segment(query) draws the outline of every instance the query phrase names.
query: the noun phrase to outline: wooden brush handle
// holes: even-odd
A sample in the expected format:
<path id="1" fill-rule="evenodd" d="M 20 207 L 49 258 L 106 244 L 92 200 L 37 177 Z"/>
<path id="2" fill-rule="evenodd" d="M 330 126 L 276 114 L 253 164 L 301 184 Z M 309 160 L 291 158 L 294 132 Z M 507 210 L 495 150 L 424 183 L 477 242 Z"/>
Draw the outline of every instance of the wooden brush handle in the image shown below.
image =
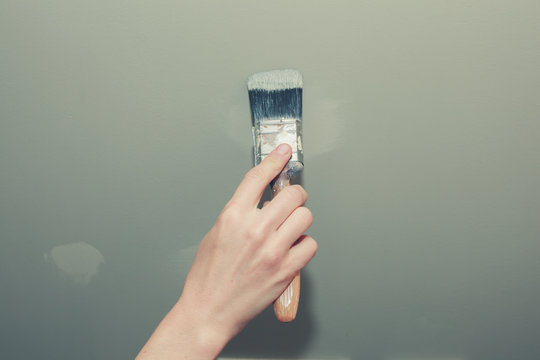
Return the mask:
<path id="1" fill-rule="evenodd" d="M 300 272 L 298 272 L 292 281 L 278 299 L 275 300 L 274 305 L 274 311 L 278 320 L 282 322 L 289 322 L 295 319 L 298 308 L 300 292 Z M 272 199 L 284 188 L 290 185 L 290 178 L 284 170 L 272 183 Z"/>

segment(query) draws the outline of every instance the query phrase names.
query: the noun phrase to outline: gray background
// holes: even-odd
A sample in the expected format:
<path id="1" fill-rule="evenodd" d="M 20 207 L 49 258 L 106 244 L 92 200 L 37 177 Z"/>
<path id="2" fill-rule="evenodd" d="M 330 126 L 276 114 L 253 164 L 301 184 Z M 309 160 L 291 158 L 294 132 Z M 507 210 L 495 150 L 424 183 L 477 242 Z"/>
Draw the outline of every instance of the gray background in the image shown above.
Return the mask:
<path id="1" fill-rule="evenodd" d="M 262 313 L 222 354 L 228 357 L 300 357 L 399 360 L 523 360 L 540 358 L 540 189 L 540 4 L 536 1 L 239 1 L 4 0 L 0 1 L 0 346 L 5 359 L 122 359 L 134 356 L 178 295 L 197 245 L 214 221 L 252 161 L 249 108 L 245 80 L 252 72 L 293 67 L 305 76 L 304 111 L 305 172 L 302 179 L 316 220 L 309 233 L 320 242 L 319 253 L 305 271 L 299 319 L 289 326 L 277 323 L 270 312 Z"/>

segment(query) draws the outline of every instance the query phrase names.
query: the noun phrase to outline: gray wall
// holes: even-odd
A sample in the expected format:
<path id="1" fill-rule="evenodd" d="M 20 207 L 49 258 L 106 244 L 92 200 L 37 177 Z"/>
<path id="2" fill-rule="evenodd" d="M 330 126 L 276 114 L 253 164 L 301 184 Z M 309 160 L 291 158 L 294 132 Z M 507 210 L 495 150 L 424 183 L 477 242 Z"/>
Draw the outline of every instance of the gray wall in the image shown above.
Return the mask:
<path id="1" fill-rule="evenodd" d="M 540 359 L 540 187 L 540 7 L 538 1 L 220 1 L 2 0 L 0 9 L 0 344 L 3 359 L 117 359 L 133 357 L 178 295 L 196 247 L 252 162 L 250 118 L 245 79 L 251 72 L 292 67 L 305 74 L 304 113 L 305 172 L 302 179 L 316 220 L 309 233 L 320 242 L 319 254 L 304 272 L 302 301 L 297 322 L 285 326 L 276 322 L 270 312 L 263 313 L 222 354 L 229 357 L 301 357 L 397 360 L 488 360 Z"/>

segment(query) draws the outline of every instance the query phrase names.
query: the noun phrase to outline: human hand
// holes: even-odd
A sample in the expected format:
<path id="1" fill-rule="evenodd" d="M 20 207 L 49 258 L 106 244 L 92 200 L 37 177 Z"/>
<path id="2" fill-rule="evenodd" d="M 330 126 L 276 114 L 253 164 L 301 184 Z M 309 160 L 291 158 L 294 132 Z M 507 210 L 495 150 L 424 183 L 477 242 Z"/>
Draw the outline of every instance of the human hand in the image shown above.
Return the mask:
<path id="1" fill-rule="evenodd" d="M 179 348 L 184 358 L 214 358 L 230 339 L 240 332 L 246 324 L 280 296 L 299 270 L 311 260 L 317 251 L 317 245 L 314 239 L 303 234 L 311 225 L 313 220 L 311 212 L 303 206 L 308 195 L 300 185 L 288 186 L 259 210 L 258 205 L 265 188 L 281 171 L 291 156 L 291 146 L 281 144 L 259 164 L 248 172 L 232 197 L 219 216 L 215 224 L 201 242 L 186 280 L 179 301 L 162 322 L 139 356 L 150 353 L 157 348 L 162 355 Z"/>
<path id="2" fill-rule="evenodd" d="M 220 214 L 216 223 L 201 243 L 186 281 L 180 301 L 209 314 L 209 320 L 233 336 L 241 330 L 248 322 L 276 299 L 284 290 L 297 272 L 309 262 L 317 250 L 317 244 L 313 239 L 302 235 L 311 225 L 313 220 L 311 212 L 303 206 L 308 195 L 300 185 L 294 185 L 286 188 L 260 210 L 257 206 L 264 191 L 272 179 L 278 175 L 290 158 L 291 150 L 288 145 L 282 145 L 263 160 L 261 164 L 248 172 L 231 199 Z"/>

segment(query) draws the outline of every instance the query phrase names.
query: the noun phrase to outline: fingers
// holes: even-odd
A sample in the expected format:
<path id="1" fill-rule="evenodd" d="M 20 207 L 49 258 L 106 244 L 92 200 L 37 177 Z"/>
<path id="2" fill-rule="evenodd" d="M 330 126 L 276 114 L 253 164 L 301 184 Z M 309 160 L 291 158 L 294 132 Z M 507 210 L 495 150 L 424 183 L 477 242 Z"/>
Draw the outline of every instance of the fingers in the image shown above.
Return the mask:
<path id="1" fill-rule="evenodd" d="M 313 258 L 317 250 L 317 243 L 310 237 L 302 234 L 310 227 L 313 221 L 313 217 L 310 210 L 304 207 L 298 207 L 280 227 L 272 239 L 273 254 L 281 254 L 283 267 L 282 265 L 279 277 L 284 280 L 288 281 L 303 267 Z"/>
<path id="2" fill-rule="evenodd" d="M 296 209 L 303 205 L 307 199 L 307 193 L 299 184 L 286 187 L 279 192 L 274 199 L 262 209 L 263 218 L 267 223 L 270 228 L 275 229 L 279 227 L 289 216 Z"/>
<path id="3" fill-rule="evenodd" d="M 231 200 L 233 202 L 250 207 L 256 207 L 265 189 L 273 178 L 275 178 L 279 174 L 290 158 L 292 151 L 290 146 L 286 144 L 282 144 L 271 152 L 258 166 L 251 169 L 246 175 L 235 192 Z"/>
<path id="4" fill-rule="evenodd" d="M 302 236 L 313 223 L 313 216 L 311 212 L 308 208 L 303 207 L 299 207 L 293 211 L 291 215 L 287 218 L 279 228 L 276 235 L 278 239 L 282 242 L 282 246 L 287 249 L 291 248 L 296 241 Z"/>
<path id="5" fill-rule="evenodd" d="M 297 272 L 310 262 L 317 252 L 318 246 L 316 242 L 312 237 L 304 235 L 297 242 L 290 250 L 285 260 L 285 267 L 291 274 L 295 274 Z"/>

